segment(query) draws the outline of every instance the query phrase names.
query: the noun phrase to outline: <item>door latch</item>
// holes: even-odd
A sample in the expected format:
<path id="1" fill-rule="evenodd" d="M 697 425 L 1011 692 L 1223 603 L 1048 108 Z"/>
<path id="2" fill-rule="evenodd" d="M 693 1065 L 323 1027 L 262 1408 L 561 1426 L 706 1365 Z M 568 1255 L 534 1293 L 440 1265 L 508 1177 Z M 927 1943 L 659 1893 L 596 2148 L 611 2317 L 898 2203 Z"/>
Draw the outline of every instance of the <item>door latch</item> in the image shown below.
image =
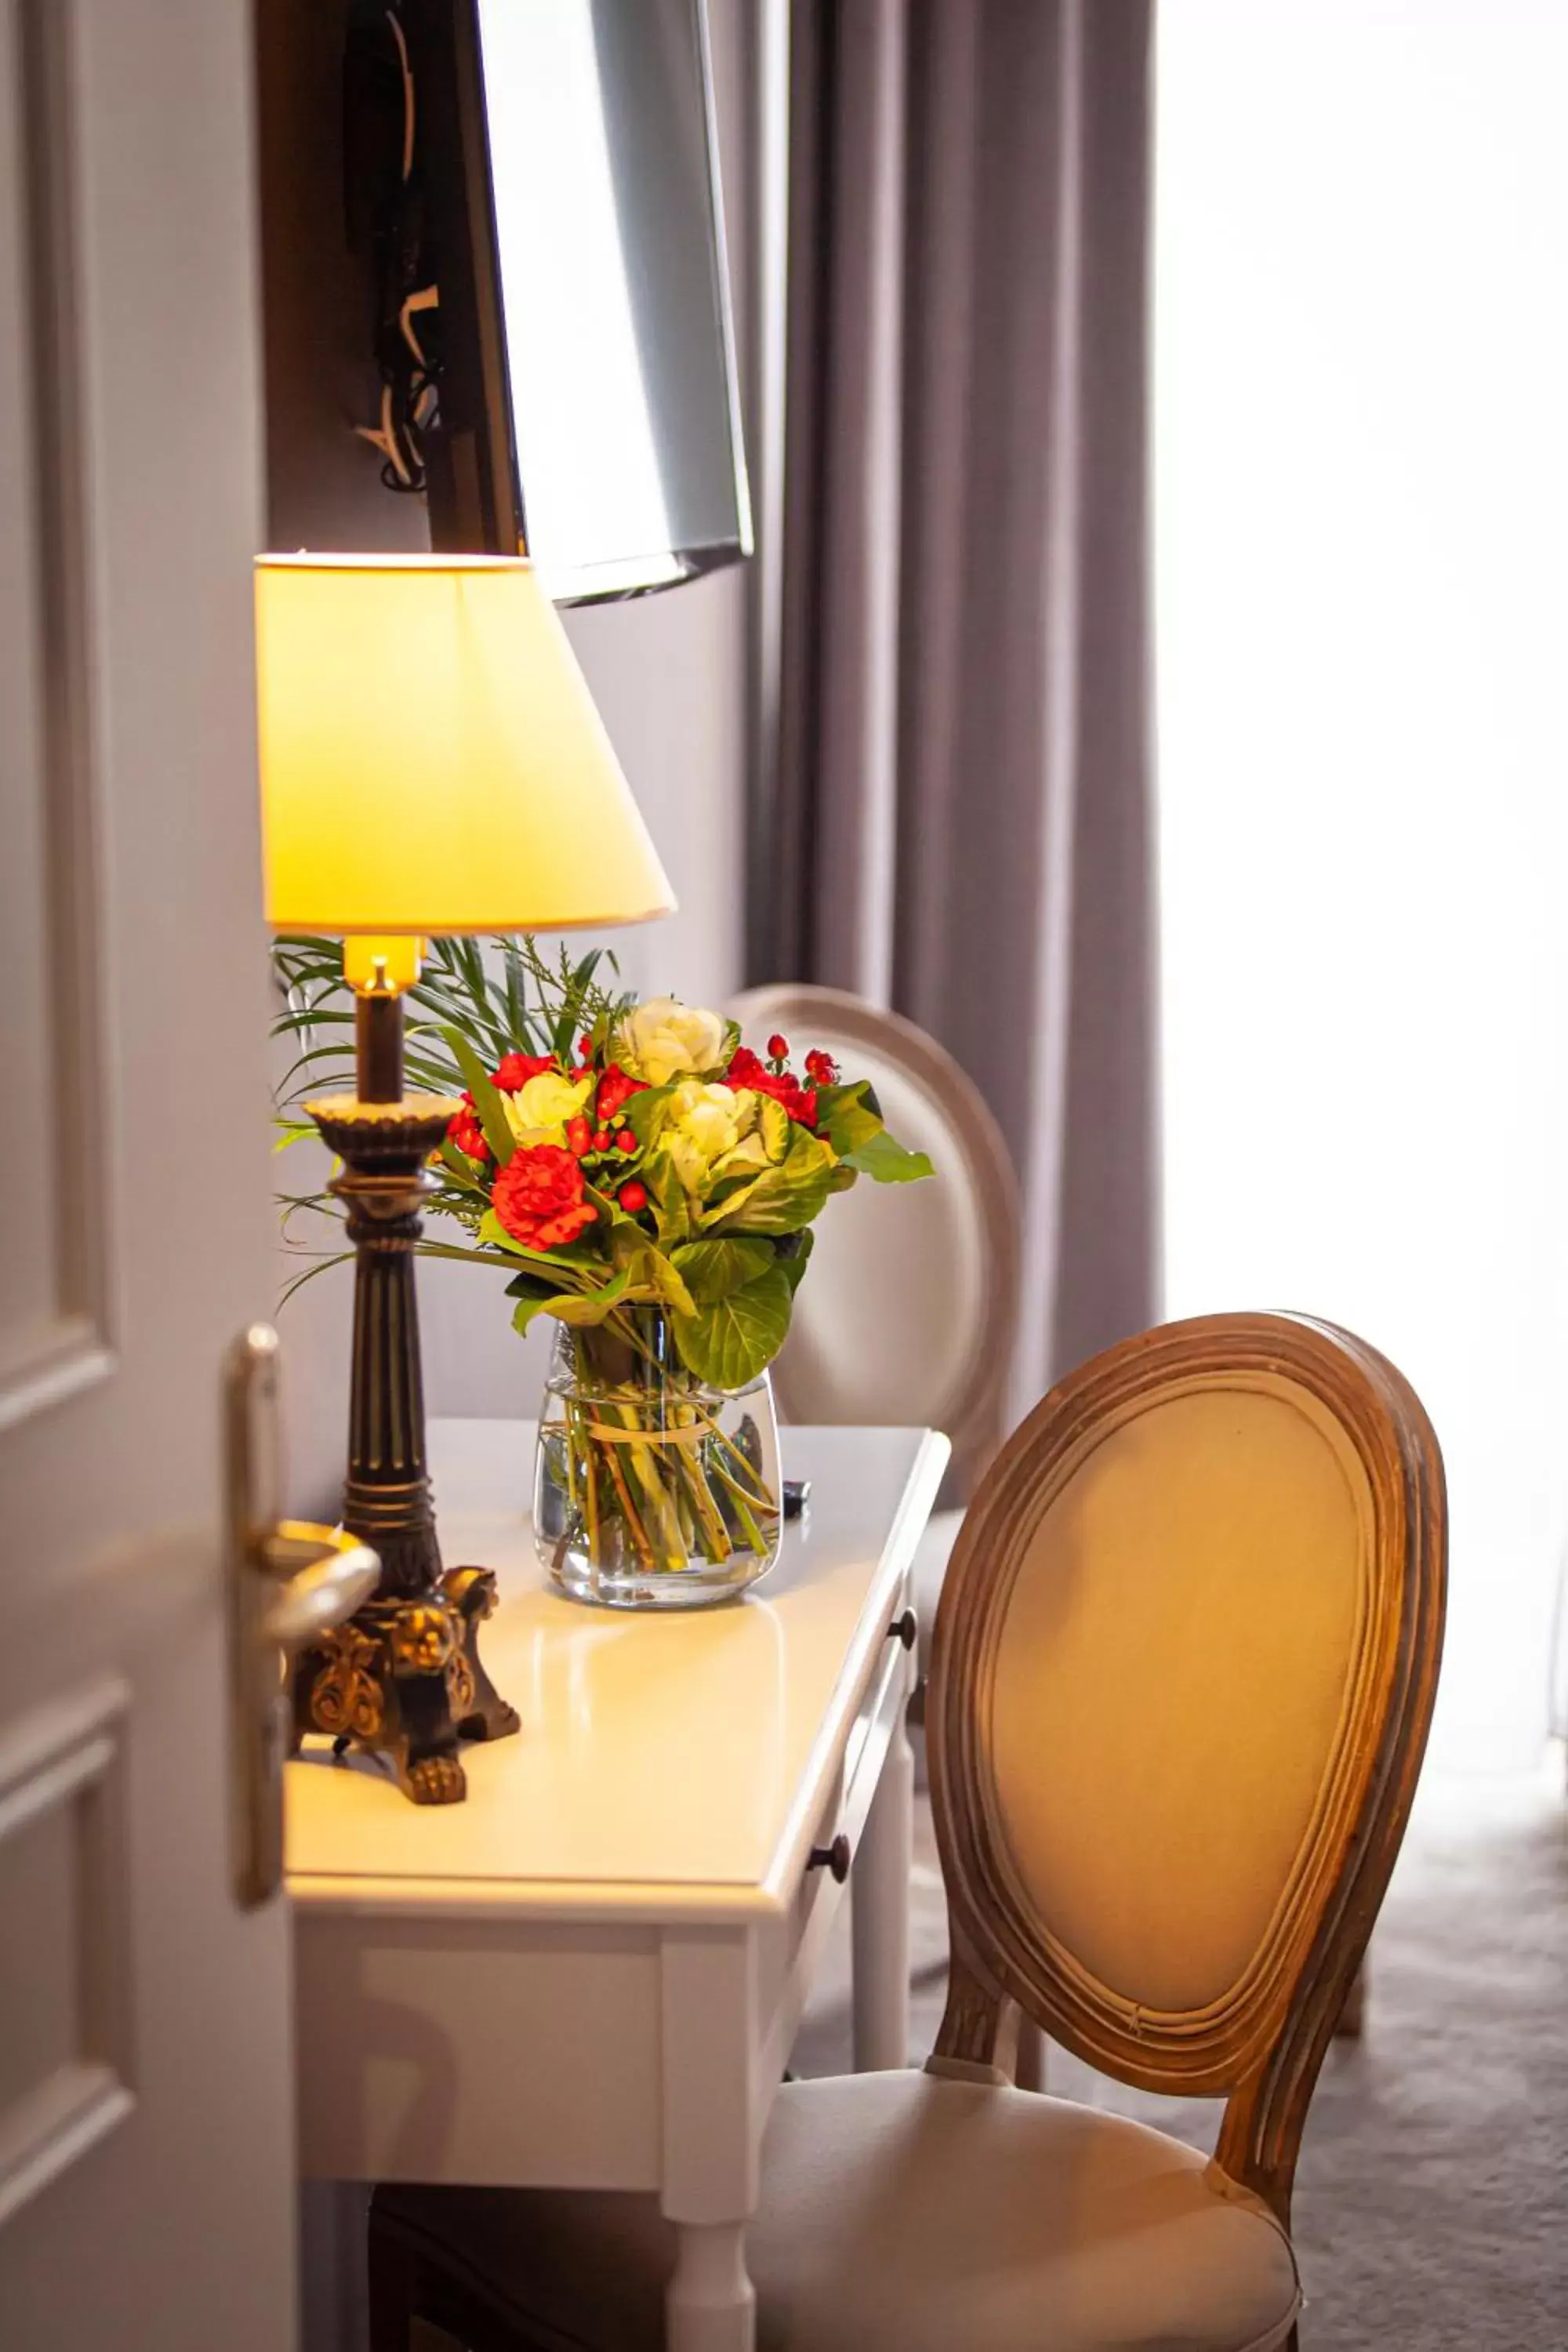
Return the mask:
<path id="1" fill-rule="evenodd" d="M 290 1738 L 285 1664 L 293 1653 L 346 1619 L 376 1590 L 381 1564 L 374 1550 L 342 1530 L 277 1517 L 281 1490 L 280 1344 L 275 1329 L 258 1323 L 243 1333 L 229 1349 L 225 1365 L 225 1478 L 233 1806 L 234 1891 L 242 1907 L 257 1907 L 278 1892 L 283 1874 L 283 1765 Z"/>

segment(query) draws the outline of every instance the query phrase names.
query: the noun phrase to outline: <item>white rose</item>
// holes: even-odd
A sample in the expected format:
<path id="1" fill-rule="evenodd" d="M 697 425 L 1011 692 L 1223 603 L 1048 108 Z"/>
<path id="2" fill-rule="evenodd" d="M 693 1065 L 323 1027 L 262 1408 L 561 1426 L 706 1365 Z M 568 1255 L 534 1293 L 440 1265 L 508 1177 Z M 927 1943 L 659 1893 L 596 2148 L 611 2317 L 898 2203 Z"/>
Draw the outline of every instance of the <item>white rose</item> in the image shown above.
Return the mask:
<path id="1" fill-rule="evenodd" d="M 627 1073 L 657 1087 L 687 1074 L 699 1075 L 717 1069 L 722 1060 L 727 1024 L 711 1011 L 686 1006 L 669 997 L 649 1000 L 637 1006 L 625 1020 L 616 1037 L 617 1059 Z"/>
<path id="2" fill-rule="evenodd" d="M 563 1145 L 566 1122 L 582 1112 L 596 1083 L 592 1074 L 575 1082 L 556 1072 L 544 1072 L 529 1078 L 518 1091 L 503 1094 L 501 1099 L 508 1124 L 517 1142 L 527 1147 L 545 1143 Z"/>

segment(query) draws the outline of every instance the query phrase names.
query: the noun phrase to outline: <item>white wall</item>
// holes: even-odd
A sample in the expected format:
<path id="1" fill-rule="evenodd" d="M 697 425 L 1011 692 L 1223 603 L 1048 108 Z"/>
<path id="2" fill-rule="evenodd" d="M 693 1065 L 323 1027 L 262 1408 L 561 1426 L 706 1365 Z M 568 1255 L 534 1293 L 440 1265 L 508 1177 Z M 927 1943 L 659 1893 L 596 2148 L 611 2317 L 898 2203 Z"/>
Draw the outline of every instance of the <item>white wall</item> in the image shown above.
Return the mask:
<path id="1" fill-rule="evenodd" d="M 1174 0 L 1161 11 L 1156 443 L 1170 1312 L 1268 1305 L 1313 1309 L 1357 1328 L 1401 1363 L 1426 1399 L 1447 1455 L 1453 1517 L 1452 1604 L 1436 1748 L 1448 1761 L 1528 1762 L 1542 1738 L 1551 1591 L 1568 1532 L 1568 7 L 1560 0 Z"/>

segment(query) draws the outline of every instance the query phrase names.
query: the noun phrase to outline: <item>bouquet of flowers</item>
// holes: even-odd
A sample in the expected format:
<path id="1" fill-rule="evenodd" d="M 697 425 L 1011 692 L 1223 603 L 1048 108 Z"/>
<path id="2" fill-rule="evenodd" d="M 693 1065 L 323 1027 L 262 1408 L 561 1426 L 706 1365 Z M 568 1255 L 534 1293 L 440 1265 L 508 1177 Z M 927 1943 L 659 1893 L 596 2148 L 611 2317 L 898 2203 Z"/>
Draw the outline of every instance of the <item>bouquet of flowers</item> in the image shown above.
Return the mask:
<path id="1" fill-rule="evenodd" d="M 550 964 L 531 940 L 495 942 L 489 961 L 472 940 L 437 940 L 411 1003 L 408 1061 L 414 1081 L 460 1095 L 428 1204 L 452 1238 L 423 1240 L 424 1251 L 507 1269 L 516 1329 L 552 1317 L 563 1333 L 546 1409 L 537 1522 L 559 1569 L 568 1553 L 634 1574 L 773 1557 L 777 1539 L 778 1483 L 753 1416 L 727 1414 L 725 1403 L 757 1381 L 784 1340 L 818 1217 L 831 1196 L 860 1180 L 901 1183 L 930 1174 L 930 1161 L 894 1141 L 867 1081 L 842 1075 L 826 1051 L 806 1051 L 797 1071 L 786 1038 L 773 1034 L 759 1054 L 723 1016 L 663 998 L 640 1003 L 603 986 L 601 954 Z M 335 1017 L 341 978 L 333 942 L 280 942 L 278 955 L 290 1005 L 281 1025 L 297 1034 Z M 284 1106 L 290 1133 L 310 1131 L 287 1116 L 339 1047 L 307 1040 Z M 323 1206 L 320 1194 L 289 1206 Z"/>

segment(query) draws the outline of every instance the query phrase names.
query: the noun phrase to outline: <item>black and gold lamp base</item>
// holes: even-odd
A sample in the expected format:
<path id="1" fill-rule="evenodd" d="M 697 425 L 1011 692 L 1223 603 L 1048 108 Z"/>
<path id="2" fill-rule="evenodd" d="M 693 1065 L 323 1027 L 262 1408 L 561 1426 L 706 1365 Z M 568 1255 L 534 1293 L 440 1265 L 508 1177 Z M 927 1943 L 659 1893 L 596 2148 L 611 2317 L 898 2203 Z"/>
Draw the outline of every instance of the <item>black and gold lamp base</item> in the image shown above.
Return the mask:
<path id="1" fill-rule="evenodd" d="M 459 1105 L 454 1100 L 401 1093 L 401 1005 L 389 992 L 377 998 L 360 1037 L 360 1093 L 307 1106 L 322 1137 L 343 1167 L 331 1187 L 346 1206 L 346 1230 L 356 1253 L 349 1460 L 342 1519 L 382 1559 L 382 1579 L 375 1596 L 347 1622 L 297 1656 L 292 1675 L 292 1717 L 295 1743 L 311 1731 L 390 1758 L 404 1792 L 419 1804 L 458 1802 L 467 1791 L 460 1744 L 518 1730 L 519 1715 L 496 1691 L 478 1654 L 479 1628 L 496 1605 L 494 1571 L 474 1565 L 443 1570 L 425 1459 L 425 1423 L 414 1265 L 423 1201 L 434 1185 L 426 1166 Z"/>
<path id="2" fill-rule="evenodd" d="M 297 1737 L 311 1731 L 331 1735 L 340 1755 L 352 1745 L 389 1756 L 403 1790 L 416 1803 L 460 1801 L 467 1790 L 458 1743 L 502 1737 L 519 1728 L 519 1715 L 497 1692 L 478 1654 L 478 1626 L 495 1606 L 494 1571 L 468 1565 L 443 1572 L 436 1590 L 426 1597 L 375 1599 L 295 1660 L 292 1706 Z"/>

